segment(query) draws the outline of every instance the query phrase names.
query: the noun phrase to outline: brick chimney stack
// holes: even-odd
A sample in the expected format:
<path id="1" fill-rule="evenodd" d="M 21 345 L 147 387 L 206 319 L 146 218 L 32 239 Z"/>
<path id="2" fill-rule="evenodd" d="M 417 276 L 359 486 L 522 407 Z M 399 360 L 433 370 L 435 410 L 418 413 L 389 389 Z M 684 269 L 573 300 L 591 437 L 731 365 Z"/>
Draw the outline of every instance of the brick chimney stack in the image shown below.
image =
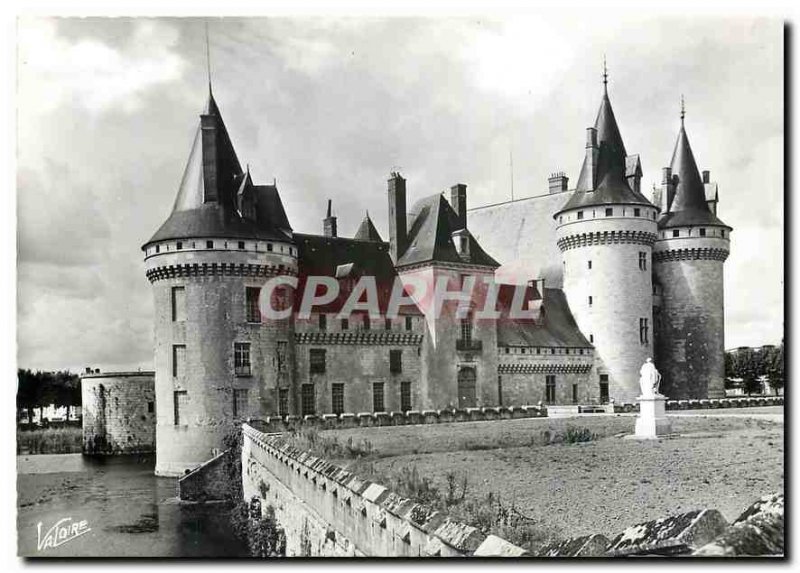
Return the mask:
<path id="1" fill-rule="evenodd" d="M 388 184 L 388 202 L 390 254 L 395 264 L 405 251 L 407 244 L 406 192 L 406 180 L 401 176 L 399 172 L 392 172 Z"/>
<path id="2" fill-rule="evenodd" d="M 457 214 L 458 216 L 458 225 L 457 229 L 465 229 L 467 225 L 467 186 L 464 184 L 457 184 L 451 187 L 451 205 Z"/>
<path id="3" fill-rule="evenodd" d="M 323 232 L 324 236 L 329 237 L 337 237 L 337 218 L 334 216 L 332 216 L 332 201 L 330 198 L 328 201 L 326 218 L 323 221 Z"/>
<path id="4" fill-rule="evenodd" d="M 597 140 L 597 129 L 593 127 L 588 127 L 586 134 L 586 159 L 585 164 L 588 170 L 587 185 L 589 191 L 595 190 L 599 156 L 599 146 Z"/>
<path id="5" fill-rule="evenodd" d="M 564 172 L 558 172 L 550 175 L 548 179 L 549 193 L 557 193 L 567 191 L 568 187 L 568 178 Z"/>

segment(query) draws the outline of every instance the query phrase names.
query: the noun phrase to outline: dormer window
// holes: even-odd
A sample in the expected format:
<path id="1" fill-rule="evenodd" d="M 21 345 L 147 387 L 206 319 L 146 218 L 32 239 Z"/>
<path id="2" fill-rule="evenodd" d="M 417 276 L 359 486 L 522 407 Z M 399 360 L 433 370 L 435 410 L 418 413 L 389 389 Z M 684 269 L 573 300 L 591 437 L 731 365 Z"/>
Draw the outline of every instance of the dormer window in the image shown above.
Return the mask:
<path id="1" fill-rule="evenodd" d="M 577 214 L 577 218 L 578 220 L 582 220 L 584 218 L 584 214 L 583 211 L 578 211 Z"/>
<path id="2" fill-rule="evenodd" d="M 613 208 L 606 208 L 605 211 L 605 216 L 608 217 L 613 216 Z"/>
<path id="3" fill-rule="evenodd" d="M 214 243 L 212 240 L 208 240 L 207 242 L 206 240 L 206 248 L 209 249 L 213 249 L 214 247 Z"/>
<path id="4" fill-rule="evenodd" d="M 460 257 L 465 258 L 469 256 L 469 238 L 468 233 L 466 229 L 460 229 L 452 234 L 452 239 L 457 252 Z"/>

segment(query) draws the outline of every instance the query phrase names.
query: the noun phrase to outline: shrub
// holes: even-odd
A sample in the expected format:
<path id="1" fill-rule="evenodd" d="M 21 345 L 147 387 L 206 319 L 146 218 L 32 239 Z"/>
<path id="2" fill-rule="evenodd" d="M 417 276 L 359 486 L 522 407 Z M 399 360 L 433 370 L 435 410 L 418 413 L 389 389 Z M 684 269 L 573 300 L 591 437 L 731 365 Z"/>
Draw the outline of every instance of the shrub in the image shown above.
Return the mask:
<path id="1" fill-rule="evenodd" d="M 254 497 L 249 503 L 242 500 L 233 507 L 230 516 L 230 520 L 233 533 L 247 545 L 250 556 L 259 558 L 278 557 L 285 557 L 286 543 L 285 531 L 278 524 L 275 518 L 274 509 L 271 505 L 266 507 L 263 517 L 261 513 L 260 499 Z"/>
<path id="2" fill-rule="evenodd" d="M 82 428 L 66 427 L 64 428 L 38 429 L 34 430 L 17 431 L 17 454 L 55 454 L 78 453 L 82 452 Z"/>
<path id="3" fill-rule="evenodd" d="M 568 426 L 565 432 L 563 441 L 568 444 L 586 442 L 592 441 L 597 439 L 597 435 L 593 433 L 587 428 L 576 428 L 572 426 Z"/>

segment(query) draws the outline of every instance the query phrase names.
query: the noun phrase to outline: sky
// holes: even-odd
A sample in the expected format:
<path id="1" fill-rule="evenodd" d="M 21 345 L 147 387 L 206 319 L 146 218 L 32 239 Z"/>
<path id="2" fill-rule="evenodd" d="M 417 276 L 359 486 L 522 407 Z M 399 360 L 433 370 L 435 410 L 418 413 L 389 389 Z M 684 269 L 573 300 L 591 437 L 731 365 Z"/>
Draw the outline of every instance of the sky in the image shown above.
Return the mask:
<path id="1" fill-rule="evenodd" d="M 576 182 L 584 152 L 585 128 L 593 124 L 601 96 L 603 56 L 608 62 L 610 96 L 627 150 L 642 157 L 644 190 L 660 180 L 661 168 L 669 163 L 679 127 L 680 97 L 686 100 L 686 128 L 700 169 L 709 169 L 720 190 L 719 217 L 733 228 L 730 256 L 725 265 L 726 347 L 780 343 L 784 331 L 783 23 L 766 19 L 636 18 L 620 13 L 583 19 L 549 14 L 498 18 L 355 18 L 67 19 L 23 18 L 18 21 L 17 176 L 18 291 L 17 298 L 18 366 L 24 368 L 81 370 L 86 365 L 106 370 L 153 368 L 153 303 L 140 248 L 169 214 L 207 95 L 206 21 L 214 94 L 241 162 L 249 164 L 256 185 L 276 180 L 291 223 L 297 232 L 321 232 L 327 198 L 332 199 L 341 235 L 352 236 L 367 210 L 386 239 L 386 178 L 396 168 L 408 179 L 409 201 L 466 182 L 471 207 L 509 200 L 512 180 L 517 198 L 546 193 L 548 174 L 563 170 Z"/>

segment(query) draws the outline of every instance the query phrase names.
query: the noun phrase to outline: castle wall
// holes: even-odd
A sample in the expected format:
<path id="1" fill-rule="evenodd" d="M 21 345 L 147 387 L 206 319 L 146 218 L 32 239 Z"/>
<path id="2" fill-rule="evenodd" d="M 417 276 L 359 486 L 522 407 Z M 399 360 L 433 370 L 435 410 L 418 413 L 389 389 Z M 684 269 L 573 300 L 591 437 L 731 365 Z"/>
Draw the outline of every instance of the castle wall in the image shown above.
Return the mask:
<path id="1" fill-rule="evenodd" d="M 207 460 L 223 448 L 223 439 L 239 420 L 277 413 L 278 387 L 292 388 L 293 330 L 291 320 L 276 321 L 264 319 L 261 323 L 247 322 L 246 287 L 263 287 L 265 281 L 279 273 L 296 273 L 295 260 L 286 253 L 255 251 L 248 241 L 249 250 L 226 250 L 218 238 L 214 243 L 220 250 L 160 251 L 145 258 L 152 284 L 155 304 L 155 380 L 157 400 L 157 446 L 156 473 L 160 475 L 179 475 Z M 250 372 L 235 369 L 235 343 L 250 343 Z M 178 317 L 173 316 L 173 287 L 183 287 L 185 307 Z M 177 373 L 174 368 L 177 347 L 185 356 Z M 238 412 L 234 413 L 235 391 L 239 391 Z M 279 359 L 279 344 L 284 350 L 284 359 Z"/>
<path id="2" fill-rule="evenodd" d="M 155 397 L 153 372 L 122 372 L 118 373 L 86 374 L 81 376 L 81 388 L 83 415 L 83 452 L 90 454 L 120 454 L 150 452 L 155 450 Z"/>
<path id="3" fill-rule="evenodd" d="M 555 376 L 555 399 L 549 402 L 553 404 L 591 403 L 598 401 L 598 391 L 592 384 L 592 375 L 594 360 L 591 350 L 582 348 L 584 353 L 580 354 L 578 349 L 554 348 L 524 348 L 508 348 L 500 347 L 498 357 L 498 385 L 502 393 L 502 405 L 509 406 L 548 403 L 546 388 L 547 376 Z M 573 400 L 573 385 L 575 385 L 575 400 Z"/>
<path id="4" fill-rule="evenodd" d="M 446 302 L 437 318 L 433 296 L 427 296 L 414 301 L 425 316 L 425 335 L 421 350 L 420 409 L 434 409 L 459 407 L 459 377 L 462 370 L 475 373 L 475 407 L 498 406 L 497 381 L 497 325 L 495 320 L 476 317 L 472 322 L 472 343 L 466 344 L 462 343 L 461 322 L 456 315 L 456 302 Z M 464 274 L 477 277 L 472 301 L 475 314 L 480 313 L 487 290 L 486 280 L 493 280 L 492 270 L 464 267 L 437 265 L 428 265 L 413 270 L 401 270 L 400 278 L 413 294 L 416 284 L 427 284 L 427 293 L 432 293 L 438 280 L 447 280 L 447 291 L 461 291 L 461 279 Z"/>
<path id="5" fill-rule="evenodd" d="M 620 401 L 633 401 L 639 394 L 639 370 L 647 358 L 653 356 L 652 244 L 656 237 L 655 208 L 640 207 L 641 216 L 635 217 L 633 207 L 614 205 L 614 216 L 604 217 L 604 206 L 593 207 L 562 213 L 558 230 L 558 243 L 562 251 L 564 271 L 564 290 L 574 317 L 581 331 L 595 345 L 597 374 L 608 376 L 610 398 Z M 647 339 L 643 341 L 640 329 L 640 318 L 647 321 Z M 645 254 L 646 269 L 639 267 L 640 252 Z M 583 211 L 584 220 L 577 219 L 577 211 Z"/>
<path id="6" fill-rule="evenodd" d="M 718 237 L 699 238 L 695 229 L 694 237 L 662 239 L 657 242 L 654 251 L 654 272 L 662 290 L 657 332 L 656 364 L 662 375 L 661 392 L 672 399 L 699 399 L 724 397 L 724 291 L 723 264 L 729 250 L 729 239 Z"/>

